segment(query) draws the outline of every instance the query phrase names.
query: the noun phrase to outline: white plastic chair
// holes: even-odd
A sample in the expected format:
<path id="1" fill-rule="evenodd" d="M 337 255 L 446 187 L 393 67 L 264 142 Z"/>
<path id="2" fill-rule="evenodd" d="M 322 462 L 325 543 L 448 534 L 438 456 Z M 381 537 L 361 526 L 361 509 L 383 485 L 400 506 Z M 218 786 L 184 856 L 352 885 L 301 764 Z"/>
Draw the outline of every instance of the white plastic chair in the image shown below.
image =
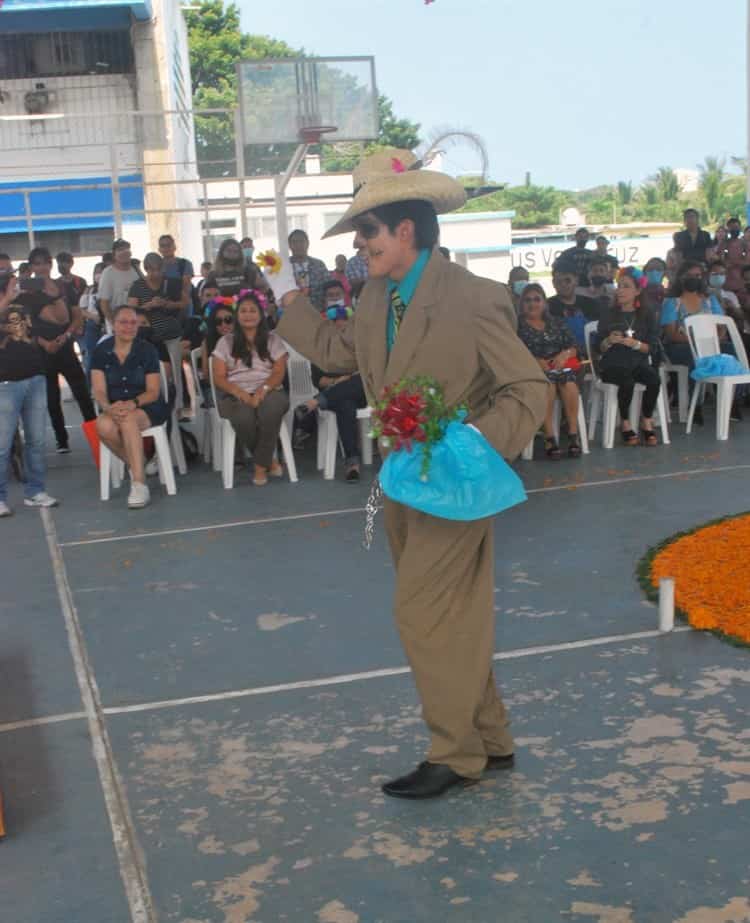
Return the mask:
<path id="1" fill-rule="evenodd" d="M 179 473 L 183 475 L 187 474 L 187 468 L 182 441 L 177 410 L 173 408 L 171 416 L 171 432 L 169 436 L 171 451 Z M 164 362 L 160 362 L 160 369 L 162 388 L 162 394 L 165 401 L 168 401 L 169 395 L 167 371 L 167 367 Z"/>
<path id="2" fill-rule="evenodd" d="M 234 465 L 236 442 L 236 434 L 231 422 L 219 415 L 214 376 L 214 360 L 212 355 L 209 359 L 209 375 L 212 398 L 214 404 L 215 418 L 220 424 L 216 427 L 219 436 L 220 446 L 215 457 L 220 459 L 223 485 L 225 489 L 232 489 L 234 481 Z M 290 482 L 296 483 L 298 479 L 292 448 L 291 439 L 288 429 L 282 421 L 279 434 L 284 458 Z"/>
<path id="3" fill-rule="evenodd" d="M 606 449 L 613 449 L 618 418 L 617 385 L 603 382 L 599 377 L 592 357 L 591 340 L 598 327 L 598 321 L 593 321 L 586 324 L 584 329 L 587 356 L 591 360 L 592 382 L 588 437 L 589 441 L 594 441 L 599 416 L 603 414 L 602 446 Z M 665 395 L 665 389 L 661 386 L 657 400 L 655 422 L 661 429 L 663 444 L 670 444 L 668 417 Z M 646 386 L 636 383 L 629 411 L 631 420 L 639 421 L 642 396 Z"/>
<path id="4" fill-rule="evenodd" d="M 199 436 L 199 445 L 204 461 L 210 463 L 212 455 L 212 416 L 209 408 L 203 406 L 203 393 L 201 385 L 198 362 L 202 354 L 202 347 L 191 350 L 191 366 L 196 398 L 196 410 L 195 423 Z"/>
<path id="5" fill-rule="evenodd" d="M 670 373 L 677 375 L 678 391 L 678 419 L 680 423 L 686 423 L 688 417 L 689 401 L 689 374 L 690 370 L 687 365 L 676 365 L 667 360 L 660 367 L 660 375 L 664 392 L 668 394 L 668 382 Z M 666 402 L 669 422 L 671 422 L 671 413 L 669 405 L 669 401 Z"/>
<path id="6" fill-rule="evenodd" d="M 590 453 L 589 444 L 587 434 L 587 427 L 585 415 L 583 398 L 579 394 L 578 411 L 578 431 L 582 454 L 587 455 Z M 560 432 L 560 423 L 562 411 L 562 405 L 559 397 L 555 399 L 553 409 L 553 434 L 555 439 L 559 444 Z M 522 452 L 522 459 L 528 461 L 533 459 L 535 434 Z"/>
<path id="7" fill-rule="evenodd" d="M 750 370 L 743 341 L 734 321 L 731 317 L 722 315 L 699 314 L 685 318 L 685 327 L 694 360 L 721 354 L 718 327 L 725 327 L 728 331 L 737 358 L 747 372 L 741 374 L 709 377 L 696 382 L 689 410 L 686 431 L 691 434 L 694 414 L 698 401 L 701 397 L 706 384 L 713 384 L 716 388 L 716 438 L 723 441 L 728 439 L 731 410 L 735 386 L 750 383 Z"/>
<path id="8" fill-rule="evenodd" d="M 318 429 L 317 462 L 318 469 L 324 471 L 324 479 L 334 479 L 335 475 L 336 449 L 339 444 L 339 437 L 336 416 L 334 412 L 326 410 L 318 410 Z M 372 411 L 370 407 L 365 407 L 357 410 L 357 418 L 359 426 L 360 443 L 362 455 L 362 461 L 364 465 L 373 465 L 373 440 L 370 436 Z"/>
<path id="9" fill-rule="evenodd" d="M 176 495 L 177 491 L 169 440 L 166 423 L 143 430 L 141 436 L 145 438 L 150 436 L 154 439 L 160 482 L 165 486 L 167 494 L 171 496 Z M 116 488 L 120 488 L 124 475 L 124 464 L 121 459 L 114 455 L 104 443 L 100 441 L 100 500 L 107 501 L 110 497 L 110 484 Z M 161 390 L 163 399 L 168 400 L 168 386 L 164 364 L 160 363 Z M 180 440 L 180 450 L 182 453 L 181 438 Z M 183 453 L 182 461 L 185 465 Z M 173 419 L 173 431 L 175 424 Z"/>

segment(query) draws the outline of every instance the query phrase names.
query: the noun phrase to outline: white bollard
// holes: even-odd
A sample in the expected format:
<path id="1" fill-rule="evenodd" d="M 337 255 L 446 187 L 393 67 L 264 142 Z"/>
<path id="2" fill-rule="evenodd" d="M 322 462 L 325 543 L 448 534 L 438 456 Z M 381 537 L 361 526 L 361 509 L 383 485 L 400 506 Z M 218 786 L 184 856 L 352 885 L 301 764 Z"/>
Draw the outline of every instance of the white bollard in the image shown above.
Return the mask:
<path id="1" fill-rule="evenodd" d="M 675 583 L 674 578 L 662 578 L 659 582 L 659 631 L 664 633 L 671 632 L 674 628 L 674 611 Z"/>

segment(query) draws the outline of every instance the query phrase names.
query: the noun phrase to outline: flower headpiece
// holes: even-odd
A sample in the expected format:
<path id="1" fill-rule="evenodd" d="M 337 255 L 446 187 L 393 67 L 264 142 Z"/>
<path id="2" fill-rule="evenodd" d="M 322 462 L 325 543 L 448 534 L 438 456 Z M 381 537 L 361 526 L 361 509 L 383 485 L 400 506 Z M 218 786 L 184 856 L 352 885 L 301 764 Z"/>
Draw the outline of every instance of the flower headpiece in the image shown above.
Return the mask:
<path id="1" fill-rule="evenodd" d="M 346 320 L 354 315 L 351 307 L 340 305 L 334 305 L 321 312 L 323 317 L 333 321 L 338 320 Z"/>
<path id="2" fill-rule="evenodd" d="M 236 308 L 236 303 L 234 298 L 230 296 L 217 296 L 206 303 L 203 314 L 204 320 L 208 320 L 213 315 L 217 309 L 222 307 L 234 311 Z"/>
<path id="3" fill-rule="evenodd" d="M 246 297 L 250 297 L 257 302 L 264 314 L 268 314 L 268 301 L 265 293 L 258 289 L 241 289 L 237 297 L 237 304 Z"/>
<path id="4" fill-rule="evenodd" d="M 616 278 L 618 282 L 624 277 L 627 276 L 633 280 L 637 288 L 643 289 L 647 287 L 648 281 L 646 274 L 641 270 L 633 266 L 623 267 L 619 269 Z"/>

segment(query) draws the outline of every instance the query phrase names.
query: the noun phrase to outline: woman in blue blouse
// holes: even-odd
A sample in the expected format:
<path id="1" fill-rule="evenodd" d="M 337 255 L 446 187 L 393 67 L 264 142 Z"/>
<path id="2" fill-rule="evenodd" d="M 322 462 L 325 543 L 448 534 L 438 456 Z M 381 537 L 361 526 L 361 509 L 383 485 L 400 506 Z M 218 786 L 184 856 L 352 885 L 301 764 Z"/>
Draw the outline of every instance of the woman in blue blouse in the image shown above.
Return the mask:
<path id="1" fill-rule="evenodd" d="M 723 309 L 715 296 L 708 293 L 702 264 L 696 261 L 686 261 L 680 268 L 669 296 L 663 302 L 661 314 L 661 326 L 666 354 L 673 364 L 689 366 L 692 370 L 693 361 L 685 326 L 686 318 L 700 314 L 724 315 Z"/>
<path id="2" fill-rule="evenodd" d="M 153 345 L 138 337 L 138 317 L 134 307 L 122 306 L 115 311 L 113 317 L 114 336 L 103 341 L 96 349 L 92 358 L 92 388 L 94 396 L 102 411 L 96 422 L 99 436 L 108 448 L 129 466 L 131 474 L 131 488 L 128 499 L 128 508 L 140 508 L 146 506 L 150 501 L 149 491 L 145 481 L 142 431 L 166 422 L 169 408 L 160 395 L 161 380 L 158 353 Z"/>

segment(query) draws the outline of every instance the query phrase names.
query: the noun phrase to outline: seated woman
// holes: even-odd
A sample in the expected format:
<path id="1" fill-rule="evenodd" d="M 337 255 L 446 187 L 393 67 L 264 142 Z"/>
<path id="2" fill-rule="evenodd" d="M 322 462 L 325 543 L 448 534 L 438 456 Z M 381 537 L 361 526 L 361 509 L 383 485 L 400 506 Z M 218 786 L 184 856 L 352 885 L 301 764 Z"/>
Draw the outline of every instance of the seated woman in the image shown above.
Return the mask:
<path id="1" fill-rule="evenodd" d="M 134 308 L 124 305 L 113 312 L 113 336 L 104 340 L 96 347 L 92 360 L 92 387 L 94 396 L 102 411 L 96 421 L 99 438 L 110 450 L 129 466 L 131 477 L 131 487 L 127 502 L 130 509 L 146 507 L 150 499 L 149 490 L 145 482 L 145 464 L 142 431 L 167 421 L 169 413 L 168 406 L 161 396 L 159 359 L 155 346 L 138 336 L 139 318 Z"/>
<path id="2" fill-rule="evenodd" d="M 618 403 L 621 420 L 622 438 L 625 445 L 634 446 L 640 444 L 639 436 L 632 428 L 630 417 L 630 406 L 636 382 L 645 386 L 642 403 L 641 431 L 644 446 L 657 446 L 657 438 L 653 428 L 653 415 L 660 389 L 658 366 L 661 354 L 657 319 L 655 314 L 642 300 L 641 295 L 647 284 L 647 277 L 636 267 L 627 267 L 618 271 L 616 301 L 611 308 L 602 313 L 598 328 L 599 346 L 601 357 L 599 364 L 602 381 L 618 385 Z"/>
<path id="3" fill-rule="evenodd" d="M 554 399 L 559 396 L 565 413 L 568 427 L 568 457 L 580 458 L 581 450 L 578 431 L 579 390 L 576 379 L 576 371 L 570 364 L 578 367 L 576 341 L 566 322 L 562 319 L 552 317 L 547 310 L 547 301 L 543 288 L 537 283 L 528 283 L 520 295 L 518 335 L 545 372 L 549 381 L 549 392 L 547 410 L 544 423 L 546 457 L 559 460 L 561 451 L 554 435 L 553 420 Z"/>
<path id="4" fill-rule="evenodd" d="M 662 305 L 661 322 L 665 352 L 673 364 L 685 365 L 692 369 L 693 361 L 685 326 L 685 321 L 688 317 L 703 314 L 723 315 L 724 312 L 717 298 L 708 292 L 702 263 L 695 261 L 686 261 L 681 267 L 667 297 Z"/>
<path id="5" fill-rule="evenodd" d="M 253 483 L 257 486 L 266 486 L 268 475 L 279 477 L 283 475 L 282 465 L 273 459 L 283 418 L 289 406 L 289 399 L 282 387 L 285 375 L 288 354 L 285 344 L 278 335 L 270 331 L 264 314 L 265 298 L 258 290 L 244 290 L 238 295 L 237 308 L 232 331 L 221 337 L 213 352 L 214 381 L 219 393 L 217 397 L 219 415 L 231 422 L 241 446 L 245 447 L 253 454 L 254 468 Z"/>

